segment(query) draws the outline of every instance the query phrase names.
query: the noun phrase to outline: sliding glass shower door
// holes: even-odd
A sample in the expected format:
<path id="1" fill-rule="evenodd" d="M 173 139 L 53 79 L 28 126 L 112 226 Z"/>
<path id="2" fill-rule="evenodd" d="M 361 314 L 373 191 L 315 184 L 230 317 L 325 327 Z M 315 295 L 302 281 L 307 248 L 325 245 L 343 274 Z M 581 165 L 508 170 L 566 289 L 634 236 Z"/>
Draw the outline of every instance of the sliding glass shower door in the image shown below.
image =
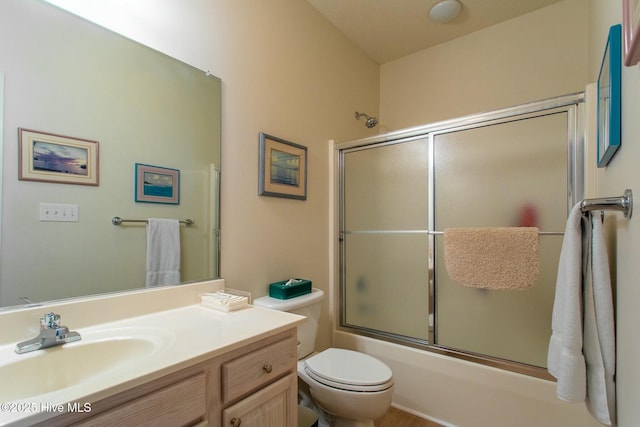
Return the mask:
<path id="1" fill-rule="evenodd" d="M 434 229 L 441 230 L 452 227 L 538 227 L 541 233 L 539 239 L 540 275 L 531 288 L 513 291 L 501 291 L 464 287 L 450 278 L 444 260 L 444 236 L 435 236 L 436 330 L 436 343 L 441 346 L 545 368 L 550 333 L 557 267 L 567 215 L 567 189 L 568 165 L 567 134 L 568 112 L 562 111 L 551 114 L 546 113 L 519 120 L 510 120 L 476 128 L 447 131 L 433 136 L 434 182 Z"/>
<path id="2" fill-rule="evenodd" d="M 342 155 L 343 209 L 341 233 L 343 262 L 343 278 L 350 286 L 343 287 L 343 323 L 352 327 L 424 340 L 428 338 L 429 275 L 428 218 L 428 142 L 425 138 L 396 144 L 385 144 L 350 150 Z"/>
<path id="3" fill-rule="evenodd" d="M 546 377 L 546 362 L 558 261 L 568 209 L 582 196 L 582 137 L 578 129 L 582 120 L 581 94 L 428 126 L 361 144 L 353 143 L 339 149 L 340 169 L 340 326 L 366 334 L 536 376 Z M 527 227 L 538 226 L 540 274 L 533 286 L 524 290 L 489 290 L 467 287 L 450 279 L 444 257 L 444 230 L 448 228 L 473 227 Z"/>

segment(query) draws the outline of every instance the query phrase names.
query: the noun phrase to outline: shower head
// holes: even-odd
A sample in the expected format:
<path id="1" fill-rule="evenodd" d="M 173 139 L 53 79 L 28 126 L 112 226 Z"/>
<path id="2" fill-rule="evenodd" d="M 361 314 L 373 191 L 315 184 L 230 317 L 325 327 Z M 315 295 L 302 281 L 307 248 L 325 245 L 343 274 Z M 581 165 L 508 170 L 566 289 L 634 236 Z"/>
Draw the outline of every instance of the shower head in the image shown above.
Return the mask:
<path id="1" fill-rule="evenodd" d="M 377 118 L 376 117 L 372 117 L 365 113 L 355 112 L 355 117 L 358 121 L 363 115 L 366 119 L 365 126 L 368 128 L 372 128 L 376 126 L 378 122 Z"/>

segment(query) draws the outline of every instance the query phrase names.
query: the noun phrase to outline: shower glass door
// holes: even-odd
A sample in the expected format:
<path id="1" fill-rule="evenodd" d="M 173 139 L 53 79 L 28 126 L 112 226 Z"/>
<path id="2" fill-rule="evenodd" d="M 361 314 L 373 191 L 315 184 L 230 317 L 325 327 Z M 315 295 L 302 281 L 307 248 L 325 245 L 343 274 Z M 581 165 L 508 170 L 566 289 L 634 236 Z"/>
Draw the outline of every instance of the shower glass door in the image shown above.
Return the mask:
<path id="1" fill-rule="evenodd" d="M 574 94 L 520 106 L 447 121 L 338 145 L 339 175 L 340 327 L 359 333 L 549 380 L 546 363 L 558 261 L 568 209 L 583 197 L 584 94 Z M 444 229 L 463 227 L 532 227 L 539 228 L 540 275 L 534 285 L 524 290 L 487 290 L 463 286 L 449 277 L 444 257 Z"/>
<path id="2" fill-rule="evenodd" d="M 429 285 L 428 192 L 428 140 L 423 138 L 394 144 L 381 144 L 343 151 L 341 159 L 342 205 L 341 231 L 342 281 L 342 324 L 357 329 L 374 331 L 426 342 L 429 334 Z"/>
<path id="3" fill-rule="evenodd" d="M 444 258 L 444 236 L 435 236 L 436 343 L 440 346 L 546 368 L 557 267 L 567 215 L 567 190 L 568 164 L 567 135 L 568 111 L 554 113 L 544 112 L 515 120 L 509 119 L 485 126 L 468 129 L 454 129 L 433 135 L 434 230 L 443 230 L 449 227 L 538 227 L 542 233 L 539 238 L 540 275 L 532 287 L 522 290 L 489 290 L 462 286 L 449 277 Z"/>

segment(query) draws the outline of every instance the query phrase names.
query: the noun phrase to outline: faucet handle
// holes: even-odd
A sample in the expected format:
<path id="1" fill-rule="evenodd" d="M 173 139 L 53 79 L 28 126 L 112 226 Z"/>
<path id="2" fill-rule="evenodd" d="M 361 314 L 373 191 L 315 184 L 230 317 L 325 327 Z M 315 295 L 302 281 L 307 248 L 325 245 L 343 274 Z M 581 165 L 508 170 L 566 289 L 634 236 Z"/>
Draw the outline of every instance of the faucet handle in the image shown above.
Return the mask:
<path id="1" fill-rule="evenodd" d="M 41 329 L 55 329 L 59 328 L 60 324 L 60 315 L 53 313 L 54 312 L 50 312 L 48 313 L 47 313 L 40 319 L 41 323 Z"/>
<path id="2" fill-rule="evenodd" d="M 70 331 L 69 330 L 66 326 L 60 326 L 56 328 L 55 329 L 55 333 L 57 342 L 58 341 L 65 341 Z"/>

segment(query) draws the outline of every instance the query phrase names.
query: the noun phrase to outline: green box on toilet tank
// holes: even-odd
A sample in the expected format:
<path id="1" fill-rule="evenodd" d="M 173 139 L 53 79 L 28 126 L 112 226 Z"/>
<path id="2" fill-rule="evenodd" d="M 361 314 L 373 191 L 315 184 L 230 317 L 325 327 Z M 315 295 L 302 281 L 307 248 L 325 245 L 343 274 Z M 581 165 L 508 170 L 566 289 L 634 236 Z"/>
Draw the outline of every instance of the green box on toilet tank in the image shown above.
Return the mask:
<path id="1" fill-rule="evenodd" d="M 283 300 L 311 293 L 312 289 L 312 281 L 305 279 L 294 278 L 269 284 L 269 295 L 270 297 Z"/>

